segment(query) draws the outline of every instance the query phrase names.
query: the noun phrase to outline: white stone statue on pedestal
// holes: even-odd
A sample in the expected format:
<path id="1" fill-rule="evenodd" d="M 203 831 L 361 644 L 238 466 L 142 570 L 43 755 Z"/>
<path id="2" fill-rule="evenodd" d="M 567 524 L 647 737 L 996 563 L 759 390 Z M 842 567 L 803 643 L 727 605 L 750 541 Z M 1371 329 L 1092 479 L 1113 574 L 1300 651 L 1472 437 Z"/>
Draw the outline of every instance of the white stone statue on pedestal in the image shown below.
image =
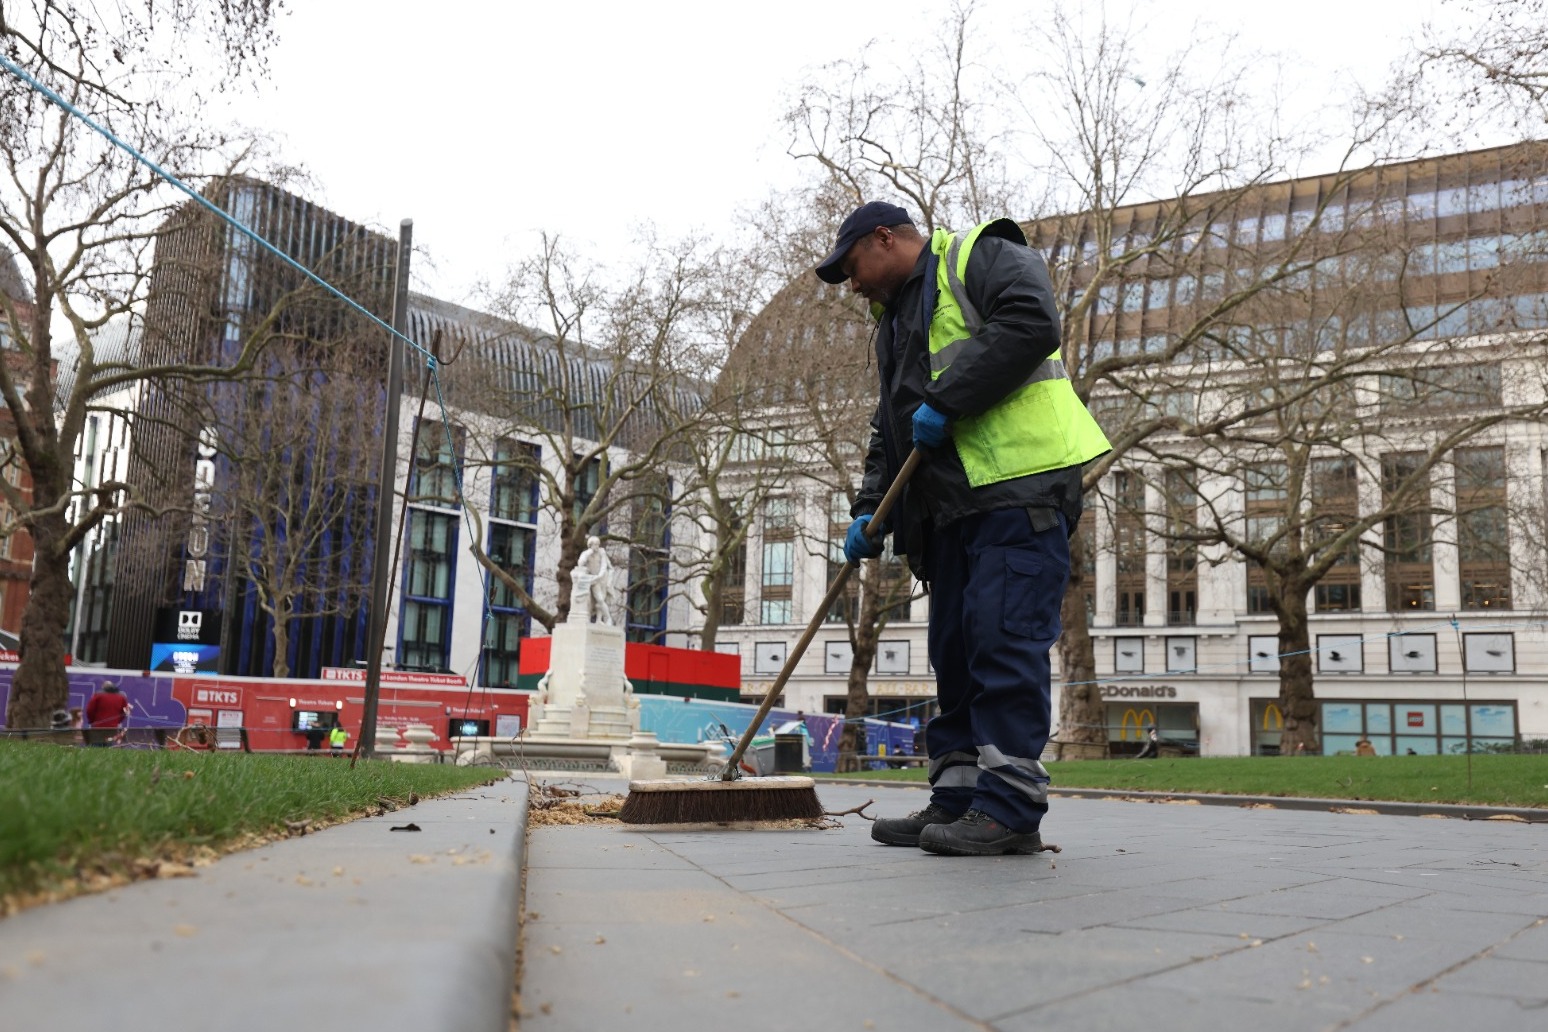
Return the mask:
<path id="1" fill-rule="evenodd" d="M 606 758 L 611 768 L 633 778 L 663 777 L 666 768 L 654 733 L 640 731 L 640 704 L 625 673 L 627 643 L 623 627 L 614 625 L 612 607 L 614 603 L 613 566 L 598 537 L 591 536 L 571 573 L 571 601 L 567 621 L 552 627 L 548 670 L 540 681 L 530 712 L 529 734 L 524 737 L 524 748 L 537 756 L 546 748 L 561 756 L 591 755 L 588 749 Z"/>
<path id="2" fill-rule="evenodd" d="M 608 625 L 613 625 L 611 609 L 613 601 L 612 564 L 598 537 L 592 536 L 587 538 L 587 548 L 582 552 L 572 573 L 571 609 L 570 620 L 579 623 L 597 622 Z"/>

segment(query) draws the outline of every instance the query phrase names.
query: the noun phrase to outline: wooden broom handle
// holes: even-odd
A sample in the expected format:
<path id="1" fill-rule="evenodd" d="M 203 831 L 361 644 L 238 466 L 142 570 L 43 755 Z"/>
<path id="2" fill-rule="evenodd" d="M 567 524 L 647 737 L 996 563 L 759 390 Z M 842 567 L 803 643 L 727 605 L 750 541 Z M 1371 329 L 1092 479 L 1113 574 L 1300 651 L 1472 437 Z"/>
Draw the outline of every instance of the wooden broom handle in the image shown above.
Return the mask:
<path id="1" fill-rule="evenodd" d="M 824 599 L 813 615 L 804 632 L 787 658 L 782 668 L 727 761 L 719 780 L 731 781 L 739 777 L 738 767 L 758 729 L 771 710 L 775 700 L 788 681 L 795 667 L 841 594 L 851 573 L 859 564 L 846 562 L 831 584 Z M 922 459 L 922 451 L 915 446 L 895 477 L 864 530 L 867 539 L 874 537 Z"/>

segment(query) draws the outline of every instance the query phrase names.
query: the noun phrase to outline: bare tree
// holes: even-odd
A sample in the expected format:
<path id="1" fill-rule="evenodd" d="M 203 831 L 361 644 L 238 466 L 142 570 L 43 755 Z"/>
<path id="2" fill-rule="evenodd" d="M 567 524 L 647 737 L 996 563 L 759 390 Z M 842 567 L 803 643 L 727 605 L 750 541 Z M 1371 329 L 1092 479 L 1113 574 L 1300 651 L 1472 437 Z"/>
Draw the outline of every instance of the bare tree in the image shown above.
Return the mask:
<path id="1" fill-rule="evenodd" d="M 927 233 L 937 228 L 964 226 L 1026 208 L 1011 162 L 1008 127 L 997 123 L 999 104 L 1007 99 L 992 70 L 969 59 L 984 43 L 974 24 L 973 4 L 956 1 L 938 42 L 917 55 L 899 55 L 897 45 L 871 44 L 858 58 L 833 63 L 804 85 L 785 119 L 792 136 L 790 156 L 818 167 L 848 210 L 864 199 L 899 198 L 920 217 Z"/>
<path id="2" fill-rule="evenodd" d="M 371 566 L 325 546 L 336 544 L 342 527 L 351 527 L 357 540 L 368 536 L 373 513 L 368 503 L 379 475 L 381 386 L 365 376 L 338 369 L 326 370 L 288 363 L 285 373 L 243 384 L 244 406 L 213 412 L 205 423 L 232 473 L 213 506 L 216 525 L 221 527 L 229 574 L 255 593 L 258 609 L 268 618 L 273 652 L 272 676 L 290 677 L 290 629 L 294 622 L 357 612 L 369 597 Z"/>
<path id="3" fill-rule="evenodd" d="M 1180 412 L 1150 403 L 1168 377 L 1187 376 L 1196 388 L 1217 374 L 1216 359 L 1261 318 L 1282 319 L 1289 299 L 1304 295 L 1318 267 L 1361 245 L 1344 210 L 1351 185 L 1391 143 L 1394 111 L 1365 105 L 1351 111 L 1334 170 L 1319 178 L 1318 193 L 1268 187 L 1317 141 L 1299 140 L 1277 127 L 1273 110 L 1261 111 L 1243 85 L 1246 60 L 1233 57 L 1230 40 L 1199 35 L 1192 47 L 1159 56 L 1148 48 L 1142 27 L 1099 8 L 1075 13 L 1060 4 L 1040 26 L 1041 51 L 1054 56 L 1028 82 L 1026 114 L 1051 184 L 1050 201 L 1075 214 L 1039 218 L 1030 227 L 1031 242 L 1047 252 L 1061 309 L 1061 353 L 1075 389 L 1105 427 L 1113 449 L 1083 472 L 1084 491 L 1094 498 L 1108 474 L 1151 437 L 1179 427 Z M 1071 540 L 1072 576 L 1061 611 L 1059 739 L 1081 748 L 1106 743 L 1105 713 L 1088 626 L 1093 605 L 1091 535 L 1081 530 Z"/>
<path id="4" fill-rule="evenodd" d="M 1427 26 L 1417 57 L 1417 68 L 1400 73 L 1399 84 L 1408 90 L 1432 88 L 1425 99 L 1444 98 L 1439 114 L 1442 120 L 1449 121 L 1461 110 L 1500 116 L 1514 130 L 1538 136 L 1548 116 L 1548 15 L 1541 0 L 1469 0 L 1453 4 L 1467 15 L 1466 28 L 1450 32 Z M 1436 105 L 1426 104 L 1426 112 L 1434 115 Z"/>
<path id="5" fill-rule="evenodd" d="M 816 163 L 840 196 L 869 196 L 878 189 L 904 194 L 930 228 L 1005 214 L 1018 197 L 1013 181 L 1046 183 L 1038 198 L 1025 200 L 1030 242 L 1048 255 L 1061 317 L 1061 354 L 1078 395 L 1089 403 L 1103 391 L 1130 398 L 1149 372 L 1191 362 L 1241 319 L 1258 294 L 1307 271 L 1311 259 L 1299 248 L 1282 249 L 1273 263 L 1240 260 L 1260 243 L 1230 233 L 1241 199 L 1282 171 L 1295 148 L 1282 134 L 1250 132 L 1257 119 L 1242 84 L 1242 67 L 1222 41 L 1204 40 L 1182 53 L 1154 55 L 1140 26 L 1096 11 L 1057 5 L 1028 32 L 1026 60 L 1009 53 L 1005 66 L 1037 69 L 1024 82 L 971 67 L 973 10 L 959 6 L 941 35 L 952 41 L 900 84 L 889 81 L 855 67 L 844 92 L 810 88 L 789 119 L 798 131 L 794 154 Z M 1087 623 L 1086 534 L 1072 538 L 1072 577 L 1062 612 L 1060 739 L 1085 745 L 1105 742 L 1104 714 Z M 1088 465 L 1083 480 L 1089 494 L 1130 449 L 1176 422 L 1170 413 L 1111 403 L 1100 414 L 1113 451 Z M 1385 130 L 1381 119 L 1371 119 L 1347 144 L 1345 162 L 1356 164 Z M 1022 110 L 1025 134 L 1011 135 L 985 119 L 997 105 Z M 977 107 L 961 102 L 963 81 L 978 78 Z M 1320 222 L 1322 206 L 1295 215 L 1298 228 Z M 1250 278 L 1234 274 L 1244 264 L 1255 271 Z"/>
<path id="6" fill-rule="evenodd" d="M 42 726 L 65 699 L 64 636 L 71 605 L 70 552 L 92 527 L 123 504 L 122 484 L 101 484 L 71 520 L 73 455 L 91 397 L 104 389 L 171 371 L 163 367 L 97 361 L 92 333 L 110 320 L 136 310 L 146 299 L 151 249 L 178 197 L 152 172 L 53 104 L 22 80 L 0 74 L 0 241 L 21 261 L 32 292 L 22 303 L 0 295 L 16 361 L 0 362 L 0 394 L 16 421 L 15 447 L 31 473 L 31 497 L 7 496 L 36 547 L 31 596 L 21 627 L 22 657 L 13 685 L 5 721 L 12 727 Z M 0 44 L 10 59 L 174 175 L 195 181 L 229 170 L 246 152 L 233 141 L 209 129 L 199 88 L 218 91 L 261 66 L 274 6 L 266 0 L 227 0 L 214 6 L 174 0 L 118 4 L 108 10 L 56 0 L 7 3 L 0 17 Z M 190 375 L 224 375 L 252 364 L 259 337 L 221 368 L 179 366 Z M 57 397 L 59 364 L 72 359 L 76 372 L 68 397 Z M 191 60 L 207 60 L 214 68 L 206 78 L 179 74 Z"/>
<path id="7" fill-rule="evenodd" d="M 1499 262 L 1499 268 L 1448 273 L 1436 304 L 1436 244 L 1430 221 L 1408 222 L 1374 174 L 1353 180 L 1346 209 L 1298 233 L 1304 268 L 1258 294 L 1225 333 L 1209 336 L 1209 363 L 1150 370 L 1132 385 L 1140 408 L 1169 415 L 1171 424 L 1152 433 L 1129 456 L 1165 497 L 1176 501 L 1156 524 L 1172 545 L 1196 550 L 1201 564 L 1246 563 L 1249 609 L 1276 615 L 1284 750 L 1317 751 L 1319 737 L 1308 614 L 1313 604 L 1320 611 L 1357 610 L 1362 563 L 1426 565 L 1435 520 L 1455 520 L 1477 583 L 1463 588 L 1464 608 L 1510 608 L 1510 597 L 1489 598 L 1490 585 L 1510 582 L 1502 430 L 1514 424 L 1540 421 L 1548 410 L 1540 343 L 1515 329 L 1515 298 L 1532 297 L 1540 277 L 1533 262 Z M 1443 464 L 1457 470 L 1456 504 L 1441 506 L 1432 501 L 1432 481 Z M 1257 248 L 1256 261 L 1278 268 L 1294 240 Z M 1386 608 L 1433 607 L 1433 598 L 1389 597 Z M 1480 486 L 1463 489 L 1470 475 Z"/>
<path id="8" fill-rule="evenodd" d="M 552 238 L 545 238 L 541 253 L 519 266 L 491 302 L 499 322 L 448 367 L 449 392 L 456 406 L 479 413 L 470 423 L 472 460 L 537 485 L 541 509 L 556 527 L 560 551 L 555 571 L 556 595 L 550 604 L 536 598 L 520 577 L 491 558 L 478 540 L 469 543 L 473 554 L 545 629 L 566 620 L 570 609 L 571 572 L 589 537 L 628 541 L 630 517 L 658 503 L 664 513 L 680 497 L 685 435 L 705 422 L 702 397 L 704 375 L 721 354 L 704 335 L 705 312 L 716 303 L 708 288 L 715 280 L 690 240 L 662 246 L 646 240 L 646 257 L 614 287 L 607 286 L 604 269 L 580 265 Z M 536 447 L 501 448 L 501 441 L 535 443 Z"/>
<path id="9" fill-rule="evenodd" d="M 864 465 L 876 402 L 875 373 L 869 362 L 873 322 L 858 302 L 814 278 L 810 270 L 827 244 L 831 229 L 819 213 L 840 210 L 840 192 L 831 190 L 804 199 L 804 218 L 788 223 L 780 241 L 778 264 L 792 276 L 748 326 L 720 377 L 721 389 L 736 390 L 756 419 L 779 478 L 767 482 L 761 506 L 743 508 L 741 534 L 755 530 L 767 557 L 771 549 L 823 559 L 830 583 L 845 563 L 841 545 Z M 846 690 L 845 727 L 838 746 L 846 770 L 852 766 L 864 718 L 870 713 L 869 679 L 881 635 L 888 621 L 900 617 L 913 597 L 914 581 L 902 560 L 889 554 L 863 564 L 826 620 L 845 626 L 852 650 Z M 798 511 L 821 512 L 816 522 L 802 523 Z M 766 580 L 763 599 L 772 594 Z"/>

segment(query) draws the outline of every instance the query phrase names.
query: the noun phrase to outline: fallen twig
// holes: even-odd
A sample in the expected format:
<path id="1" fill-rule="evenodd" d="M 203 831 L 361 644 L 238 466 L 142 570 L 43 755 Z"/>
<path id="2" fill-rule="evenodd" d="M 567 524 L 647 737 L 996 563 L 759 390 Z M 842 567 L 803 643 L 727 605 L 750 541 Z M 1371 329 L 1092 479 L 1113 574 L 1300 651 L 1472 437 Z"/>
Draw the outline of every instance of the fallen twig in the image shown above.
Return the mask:
<path id="1" fill-rule="evenodd" d="M 873 821 L 877 818 L 863 811 L 875 801 L 873 800 L 868 800 L 863 804 L 846 810 L 838 811 L 823 811 L 823 817 L 835 817 L 852 814 L 860 816 L 868 820 Z"/>

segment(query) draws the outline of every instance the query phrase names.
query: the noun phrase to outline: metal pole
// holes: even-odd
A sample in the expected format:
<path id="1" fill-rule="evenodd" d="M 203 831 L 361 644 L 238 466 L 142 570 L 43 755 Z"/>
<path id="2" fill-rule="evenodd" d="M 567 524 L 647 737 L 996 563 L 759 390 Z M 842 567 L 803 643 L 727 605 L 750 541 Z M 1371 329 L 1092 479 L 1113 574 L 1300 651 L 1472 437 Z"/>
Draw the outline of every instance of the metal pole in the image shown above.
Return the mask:
<path id="1" fill-rule="evenodd" d="M 393 489 L 396 479 L 399 412 L 401 401 L 404 359 L 403 346 L 398 337 L 390 337 L 385 419 L 375 528 L 372 588 L 368 627 L 367 670 L 361 726 L 354 754 L 368 758 L 373 756 L 385 636 L 390 569 Z M 412 220 L 406 219 L 400 223 L 400 236 L 391 325 L 398 334 L 406 333 L 412 230 Z"/>

